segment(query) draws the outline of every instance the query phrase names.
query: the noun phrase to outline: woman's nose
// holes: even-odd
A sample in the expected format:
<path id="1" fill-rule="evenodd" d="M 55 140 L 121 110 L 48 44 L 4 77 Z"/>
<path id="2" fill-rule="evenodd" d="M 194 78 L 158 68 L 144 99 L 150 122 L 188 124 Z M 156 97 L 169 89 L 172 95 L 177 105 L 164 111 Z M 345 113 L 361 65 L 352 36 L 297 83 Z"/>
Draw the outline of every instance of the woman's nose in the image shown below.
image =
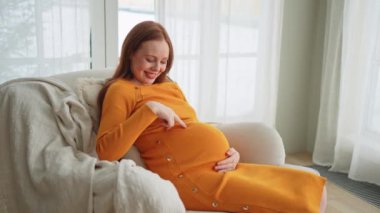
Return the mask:
<path id="1" fill-rule="evenodd" d="M 152 70 L 157 71 L 158 71 L 160 67 L 159 63 L 154 63 L 152 67 Z"/>

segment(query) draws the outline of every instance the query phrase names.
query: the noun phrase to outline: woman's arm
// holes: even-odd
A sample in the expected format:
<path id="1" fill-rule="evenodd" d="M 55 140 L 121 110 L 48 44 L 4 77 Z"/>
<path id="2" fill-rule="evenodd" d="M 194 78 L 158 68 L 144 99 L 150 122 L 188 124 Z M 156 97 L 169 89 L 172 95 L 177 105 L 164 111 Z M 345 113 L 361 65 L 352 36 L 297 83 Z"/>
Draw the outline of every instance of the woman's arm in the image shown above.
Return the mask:
<path id="1" fill-rule="evenodd" d="M 117 160 L 124 156 L 139 136 L 157 117 L 157 116 L 146 104 L 136 110 L 134 105 L 136 105 L 135 94 L 133 90 L 127 90 L 127 88 L 119 85 L 111 85 L 106 94 L 103 104 L 103 109 L 101 117 L 101 120 L 97 136 L 96 148 L 99 159 L 104 160 L 111 160 L 109 161 Z"/>
<path id="2" fill-rule="evenodd" d="M 186 129 L 186 125 L 172 109 L 156 101 L 148 101 L 141 108 L 136 109 L 136 98 L 133 88 L 132 90 L 125 86 L 119 85 L 111 85 L 107 92 L 103 104 L 102 116 L 97 137 L 96 149 L 100 160 L 117 160 L 121 158 L 126 154 L 133 144 L 141 134 L 154 120 L 158 118 L 164 121 L 164 125 L 168 130 L 176 123 Z"/>

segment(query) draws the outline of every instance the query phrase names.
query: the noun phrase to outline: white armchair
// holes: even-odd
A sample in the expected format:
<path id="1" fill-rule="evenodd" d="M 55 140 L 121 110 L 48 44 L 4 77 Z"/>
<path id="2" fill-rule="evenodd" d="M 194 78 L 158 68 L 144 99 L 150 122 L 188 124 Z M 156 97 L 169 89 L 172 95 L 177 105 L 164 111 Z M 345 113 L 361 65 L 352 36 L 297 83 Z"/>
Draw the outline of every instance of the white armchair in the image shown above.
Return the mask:
<path id="1" fill-rule="evenodd" d="M 284 165 L 285 157 L 285 153 L 282 140 L 276 130 L 261 123 L 234 123 L 228 124 L 220 123 L 215 125 L 223 131 L 231 145 L 233 147 L 240 152 L 241 158 L 241 162 L 265 164 Z M 84 100 L 91 107 L 95 108 L 96 112 L 96 95 L 91 95 L 91 92 L 86 94 L 86 90 L 95 90 L 100 88 L 96 86 L 97 79 L 104 79 L 109 77 L 113 74 L 111 70 L 93 70 L 91 71 L 81 71 L 53 76 L 53 78 L 58 79 L 73 88 Z M 95 212 L 112 212 L 113 210 L 111 205 L 112 201 L 112 191 L 105 192 L 113 183 L 115 177 L 111 175 L 112 165 L 108 167 L 107 166 L 102 170 L 95 171 L 94 184 L 94 208 Z M 126 158 L 134 160 L 136 164 L 145 167 L 136 148 L 133 147 L 125 157 Z M 87 79 L 86 84 L 81 83 L 79 79 Z M 187 211 L 189 212 L 198 213 L 202 213 L 199 211 Z"/>
<path id="2" fill-rule="evenodd" d="M 113 70 L 88 70 L 51 76 L 51 78 L 27 79 L 18 79 L 0 85 L 0 208 L 0 212 L 104 212 L 181 212 L 185 211 L 182 203 L 174 187 L 167 181 L 163 180 L 157 175 L 145 169 L 144 164 L 136 148 L 132 147 L 124 158 L 131 159 L 118 162 L 100 161 L 92 154 L 98 122 L 97 95 L 105 79 L 112 75 Z M 285 154 L 282 139 L 274 128 L 260 123 L 220 123 L 215 124 L 225 135 L 232 146 L 240 152 L 241 162 L 250 163 L 279 165 L 316 172 L 309 168 L 285 164 Z M 133 183 L 125 173 L 133 173 L 137 174 Z M 156 184 L 152 194 L 147 183 L 152 181 Z M 143 206 L 147 202 L 153 210 Z M 186 211 L 190 213 L 202 213 L 202 211 Z M 141 193 L 146 197 L 135 195 Z M 135 163 L 141 167 L 134 167 Z M 128 190 L 128 194 L 122 193 Z"/>

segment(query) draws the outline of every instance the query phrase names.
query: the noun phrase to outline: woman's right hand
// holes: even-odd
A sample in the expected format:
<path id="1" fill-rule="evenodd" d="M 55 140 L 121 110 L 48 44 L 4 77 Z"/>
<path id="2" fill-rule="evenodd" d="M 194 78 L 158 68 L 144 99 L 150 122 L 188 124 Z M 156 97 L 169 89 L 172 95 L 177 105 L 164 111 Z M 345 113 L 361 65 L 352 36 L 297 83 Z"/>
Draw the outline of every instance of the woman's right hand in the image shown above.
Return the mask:
<path id="1" fill-rule="evenodd" d="M 172 109 L 158 102 L 154 101 L 149 101 L 145 103 L 152 111 L 154 113 L 161 119 L 165 122 L 165 127 L 168 129 L 172 128 L 175 124 L 176 121 L 180 126 L 181 126 L 184 128 L 188 127 L 186 125 Z"/>

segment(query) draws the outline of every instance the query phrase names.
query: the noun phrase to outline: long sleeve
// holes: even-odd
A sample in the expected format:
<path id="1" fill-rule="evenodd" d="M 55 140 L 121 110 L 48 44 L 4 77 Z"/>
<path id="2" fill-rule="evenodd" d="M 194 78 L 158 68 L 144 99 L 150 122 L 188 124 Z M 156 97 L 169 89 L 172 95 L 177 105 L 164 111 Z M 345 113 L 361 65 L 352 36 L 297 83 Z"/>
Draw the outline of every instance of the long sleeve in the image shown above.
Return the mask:
<path id="1" fill-rule="evenodd" d="M 141 134 L 157 117 L 146 104 L 135 110 L 136 102 L 136 98 L 135 91 L 119 84 L 114 84 L 109 87 L 103 103 L 103 108 L 101 120 L 97 137 L 96 148 L 99 159 L 104 160 L 117 160 L 124 156 L 136 140 Z"/>

